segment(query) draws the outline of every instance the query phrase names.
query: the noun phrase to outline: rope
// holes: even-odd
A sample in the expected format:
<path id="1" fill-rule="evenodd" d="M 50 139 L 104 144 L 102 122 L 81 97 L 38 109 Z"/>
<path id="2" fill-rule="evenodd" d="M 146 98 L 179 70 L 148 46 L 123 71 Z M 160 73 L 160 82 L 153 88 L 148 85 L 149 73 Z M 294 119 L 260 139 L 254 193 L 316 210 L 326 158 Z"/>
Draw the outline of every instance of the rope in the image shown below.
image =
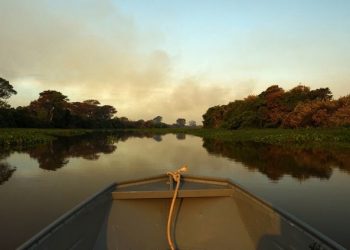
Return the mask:
<path id="1" fill-rule="evenodd" d="M 167 176 L 168 174 L 176 183 L 176 187 L 173 196 L 170 208 L 169 213 L 167 224 L 167 238 L 169 246 L 171 250 L 175 250 L 174 244 L 171 237 L 171 232 L 172 218 L 173 212 L 175 205 L 176 198 L 178 193 L 178 191 L 180 184 L 181 176 L 181 172 L 183 172 L 187 171 L 187 167 L 185 164 L 183 167 L 178 170 L 174 172 L 167 172 Z"/>

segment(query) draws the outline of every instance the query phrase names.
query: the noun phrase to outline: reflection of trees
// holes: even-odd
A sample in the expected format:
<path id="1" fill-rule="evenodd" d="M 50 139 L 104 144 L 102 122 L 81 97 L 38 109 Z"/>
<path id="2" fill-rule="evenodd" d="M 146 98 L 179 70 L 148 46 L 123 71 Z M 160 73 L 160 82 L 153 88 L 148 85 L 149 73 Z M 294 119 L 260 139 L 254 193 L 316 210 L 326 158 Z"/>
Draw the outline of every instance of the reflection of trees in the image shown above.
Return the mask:
<path id="1" fill-rule="evenodd" d="M 70 158 L 76 157 L 76 158 L 80 157 L 89 160 L 98 160 L 101 153 L 106 154 L 113 153 L 116 149 L 116 143 L 119 141 L 125 141 L 132 137 L 139 138 L 152 138 L 157 141 L 162 141 L 162 134 L 147 133 L 140 131 L 124 131 L 122 132 L 102 132 L 82 136 L 66 137 L 62 137 L 47 144 L 39 145 L 24 151 L 29 153 L 30 157 L 37 159 L 39 163 L 40 168 L 48 170 L 55 170 L 62 167 L 68 163 Z"/>
<path id="2" fill-rule="evenodd" d="M 0 162 L 0 184 L 1 186 L 4 182 L 8 181 L 16 170 L 16 168 L 5 162 Z M 1 148 L 0 151 L 0 160 L 7 158 L 10 155 L 11 151 L 7 148 Z"/>
<path id="3" fill-rule="evenodd" d="M 139 131 L 130 131 L 124 132 L 100 132 L 93 134 L 70 137 L 61 137 L 49 143 L 35 146 L 17 147 L 4 147 L 0 149 L 0 160 L 6 158 L 13 152 L 19 152 L 28 153 L 30 157 L 37 160 L 40 168 L 48 170 L 55 170 L 61 168 L 69 162 L 69 158 L 81 158 L 89 160 L 95 160 L 99 159 L 101 153 L 106 154 L 113 153 L 116 149 L 116 143 L 119 141 L 125 141 L 131 137 L 142 138 L 152 138 L 157 141 L 162 141 L 162 135 L 156 135 L 153 133 L 146 133 Z M 9 179 L 16 169 L 6 164 L 0 163 L 0 184 Z"/>
<path id="4" fill-rule="evenodd" d="M 236 161 L 241 162 L 249 169 L 253 170 L 257 170 L 269 177 L 272 180 L 278 180 L 285 175 L 289 175 L 300 180 L 307 179 L 311 177 L 317 177 L 321 179 L 327 179 L 331 177 L 333 167 L 337 167 L 342 170 L 350 173 L 350 150 L 311 148 L 311 149 L 292 147 L 284 147 L 273 145 L 246 143 L 233 143 L 210 139 L 203 139 L 204 141 L 203 147 L 205 147 L 209 153 L 227 157 Z"/>
<path id="5" fill-rule="evenodd" d="M 162 141 L 162 136 L 158 134 L 154 135 L 153 134 L 153 139 L 158 142 Z"/>
<path id="6" fill-rule="evenodd" d="M 162 141 L 162 138 L 163 134 L 156 134 L 151 132 L 137 131 L 122 131 L 124 132 L 111 133 L 111 136 L 117 141 L 125 141 L 129 139 L 130 138 L 152 138 L 157 141 Z"/>
<path id="7" fill-rule="evenodd" d="M 0 185 L 1 185 L 9 179 L 13 174 L 16 170 L 17 169 L 13 167 L 6 163 L 0 162 Z"/>
<path id="8" fill-rule="evenodd" d="M 42 145 L 32 148 L 27 151 L 31 157 L 37 159 L 39 163 L 39 167 L 43 169 L 50 170 L 55 170 L 64 166 L 69 162 L 69 158 L 76 157 L 80 157 L 89 160 L 97 160 L 100 153 L 107 154 L 111 153 L 115 151 L 116 147 L 112 138 L 106 135 L 101 135 L 99 136 L 85 136 L 73 137 L 61 138 L 57 140 L 52 141 L 51 143 Z"/>
<path id="9" fill-rule="evenodd" d="M 185 140 L 186 138 L 186 134 L 182 133 L 178 133 L 177 135 L 176 133 L 176 138 L 179 140 Z"/>

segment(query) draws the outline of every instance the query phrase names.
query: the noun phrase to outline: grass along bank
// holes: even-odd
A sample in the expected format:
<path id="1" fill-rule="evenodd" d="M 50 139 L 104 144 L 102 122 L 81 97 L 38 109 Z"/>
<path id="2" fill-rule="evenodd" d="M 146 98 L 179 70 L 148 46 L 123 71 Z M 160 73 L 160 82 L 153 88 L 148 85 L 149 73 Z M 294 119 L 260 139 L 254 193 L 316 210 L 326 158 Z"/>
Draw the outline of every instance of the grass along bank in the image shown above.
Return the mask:
<path id="1" fill-rule="evenodd" d="M 80 129 L 34 129 L 12 128 L 0 128 L 0 146 L 4 147 L 9 146 L 25 146 L 46 143 L 51 141 L 58 137 L 83 135 L 84 134 L 90 133 L 94 130 Z"/>
<path id="2" fill-rule="evenodd" d="M 184 133 L 211 139 L 217 139 L 225 141 L 240 142 L 248 142 L 265 143 L 279 145 L 291 144 L 309 146 L 322 146 L 333 145 L 350 147 L 350 128 L 344 128 L 324 129 L 319 128 L 297 129 L 242 129 L 236 130 L 214 129 L 195 129 L 185 128 L 183 129 L 142 129 L 142 131 L 164 134 L 169 133 Z"/>
<path id="3" fill-rule="evenodd" d="M 321 146 L 343 146 L 350 147 L 350 128 L 322 129 L 318 128 L 300 129 L 242 129 L 236 130 L 214 129 L 180 128 L 141 129 L 111 130 L 73 129 L 32 129 L 10 128 L 2 128 L 0 131 L 0 146 L 26 146 L 49 142 L 58 137 L 69 136 L 75 136 L 98 132 L 105 133 L 107 132 L 111 134 L 115 133 L 126 132 L 164 134 L 171 133 L 175 134 L 182 133 L 193 135 L 209 139 L 216 139 L 224 141 L 239 142 L 251 142 L 281 145 Z"/>

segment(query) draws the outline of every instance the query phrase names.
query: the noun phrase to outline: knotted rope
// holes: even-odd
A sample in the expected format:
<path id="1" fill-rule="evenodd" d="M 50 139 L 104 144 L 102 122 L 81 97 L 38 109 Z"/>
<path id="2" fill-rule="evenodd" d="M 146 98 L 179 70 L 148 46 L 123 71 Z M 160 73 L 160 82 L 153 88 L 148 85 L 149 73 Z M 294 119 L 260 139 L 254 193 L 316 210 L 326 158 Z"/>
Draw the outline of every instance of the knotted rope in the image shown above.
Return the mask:
<path id="1" fill-rule="evenodd" d="M 172 217 L 176 199 L 178 192 L 178 191 L 180 184 L 181 178 L 181 174 L 182 172 L 186 172 L 188 169 L 186 165 L 184 165 L 184 166 L 177 170 L 178 171 L 171 172 L 167 172 L 167 175 L 171 178 L 176 182 L 176 187 L 173 196 L 170 208 L 169 213 L 167 224 L 167 238 L 169 246 L 171 250 L 175 250 L 175 248 L 173 242 L 171 238 L 171 233 Z"/>

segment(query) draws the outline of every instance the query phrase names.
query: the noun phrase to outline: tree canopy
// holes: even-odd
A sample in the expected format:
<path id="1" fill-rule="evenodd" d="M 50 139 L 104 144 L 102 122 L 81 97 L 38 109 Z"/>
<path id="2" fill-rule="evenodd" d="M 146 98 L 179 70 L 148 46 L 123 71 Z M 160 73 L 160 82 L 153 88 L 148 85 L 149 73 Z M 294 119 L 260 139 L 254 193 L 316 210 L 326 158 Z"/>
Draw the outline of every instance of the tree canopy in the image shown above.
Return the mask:
<path id="1" fill-rule="evenodd" d="M 0 77 L 0 108 L 10 108 L 10 107 L 5 100 L 6 99 L 7 99 L 12 95 L 17 94 L 17 92 L 15 91 L 13 86 L 6 80 Z"/>
<path id="2" fill-rule="evenodd" d="M 332 94 L 329 88 L 321 88 L 313 90 L 306 86 L 298 85 L 290 90 L 286 91 L 277 85 L 272 85 L 260 94 L 256 96 L 251 95 L 242 100 L 237 100 L 225 105 L 210 107 L 203 116 L 203 125 L 207 128 L 226 128 L 230 129 L 249 128 L 275 128 L 279 127 L 290 128 L 317 127 L 327 127 L 350 126 L 350 95 L 336 100 L 332 100 Z"/>
<path id="3" fill-rule="evenodd" d="M 17 93 L 14 89 L 12 85 L 6 80 L 0 77 L 0 99 L 7 99 L 12 95 Z"/>
<path id="4" fill-rule="evenodd" d="M 203 128 L 212 128 L 238 129 L 243 128 L 280 128 L 331 127 L 350 126 L 350 95 L 334 100 L 330 88 L 322 88 L 311 90 L 309 86 L 299 85 L 287 91 L 277 85 L 272 85 L 258 95 L 250 95 L 243 99 L 233 101 L 225 105 L 210 107 L 203 116 Z M 116 117 L 117 109 L 110 105 L 102 105 L 97 99 L 89 99 L 82 101 L 70 101 L 67 96 L 56 90 L 46 90 L 40 93 L 38 99 L 32 101 L 26 106 L 13 108 L 6 102 L 8 98 L 17 93 L 13 86 L 6 80 L 0 77 L 0 127 L 10 127 L 85 128 L 147 128 L 186 127 L 186 118 L 178 118 L 174 124 L 170 125 L 162 122 L 162 117 L 158 115 L 154 119 L 132 121 L 125 117 Z M 197 127 L 195 121 L 190 120 L 187 127 Z"/>
<path id="5" fill-rule="evenodd" d="M 186 119 L 182 118 L 178 118 L 176 121 L 177 126 L 182 127 L 184 127 L 186 124 Z"/>

